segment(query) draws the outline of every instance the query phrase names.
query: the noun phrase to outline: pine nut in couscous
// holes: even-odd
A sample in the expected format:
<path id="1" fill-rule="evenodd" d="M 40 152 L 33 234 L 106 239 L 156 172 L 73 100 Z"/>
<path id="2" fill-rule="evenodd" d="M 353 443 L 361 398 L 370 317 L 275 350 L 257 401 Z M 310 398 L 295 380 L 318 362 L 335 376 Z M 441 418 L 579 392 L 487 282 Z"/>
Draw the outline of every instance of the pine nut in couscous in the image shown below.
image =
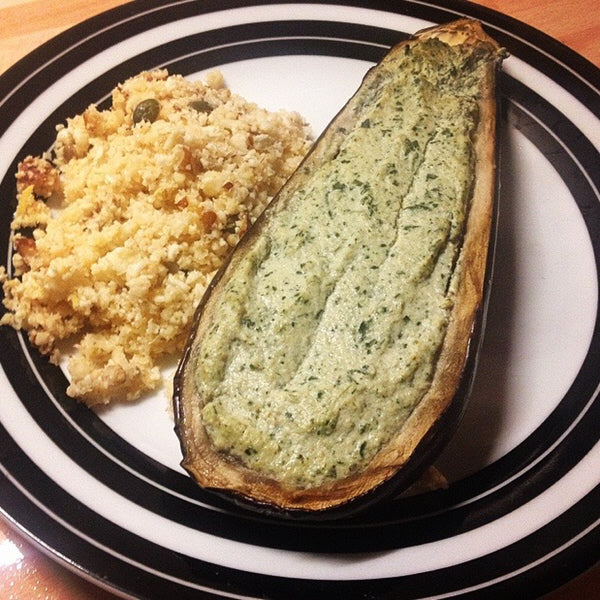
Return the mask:
<path id="1" fill-rule="evenodd" d="M 202 84 L 162 70 L 141 73 L 114 88 L 111 108 L 102 111 L 93 105 L 59 128 L 52 153 L 23 159 L 17 171 L 17 206 L 11 226 L 14 249 L 12 276 L 0 267 L 6 311 L 0 323 L 27 331 L 31 343 L 57 363 L 61 358 L 60 347 L 63 341 L 75 341 L 67 360 L 70 382 L 67 393 L 89 404 L 135 399 L 161 384 L 159 359 L 183 349 L 193 313 L 214 273 L 228 253 L 298 165 L 310 146 L 308 126 L 296 112 L 269 112 L 228 91 L 219 72 L 210 73 Z"/>

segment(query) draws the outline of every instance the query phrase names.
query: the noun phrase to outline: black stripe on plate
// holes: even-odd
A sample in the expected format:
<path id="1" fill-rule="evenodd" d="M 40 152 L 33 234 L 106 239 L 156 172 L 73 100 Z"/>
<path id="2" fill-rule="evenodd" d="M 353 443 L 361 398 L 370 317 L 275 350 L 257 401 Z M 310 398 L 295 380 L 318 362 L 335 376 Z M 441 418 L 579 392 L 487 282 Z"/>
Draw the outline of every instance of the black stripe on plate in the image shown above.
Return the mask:
<path id="1" fill-rule="evenodd" d="M 62 560 L 69 556 L 68 565 L 101 582 L 109 581 L 115 589 L 149 599 L 161 599 L 174 592 L 180 599 L 203 598 L 219 597 L 264 598 L 292 600 L 319 599 L 363 599 L 367 597 L 392 600 L 429 598 L 443 593 L 451 597 L 491 599 L 511 597 L 518 592 L 520 598 L 533 598 L 561 584 L 593 564 L 600 548 L 597 508 L 600 497 L 599 486 L 558 518 L 520 541 L 480 558 L 438 570 L 409 576 L 362 580 L 305 580 L 254 574 L 212 564 L 177 553 L 157 545 L 109 522 L 75 500 L 31 463 L 0 425 L 1 463 L 9 465 L 11 473 L 27 473 L 27 483 L 22 490 L 0 473 L 0 490 L 3 500 L 3 509 L 13 523 L 28 523 L 23 531 Z M 359 556 L 345 559 L 360 561 L 368 556 Z M 39 497 L 39 490 L 44 490 L 43 499 L 31 500 Z M 560 567 L 549 571 L 549 565 Z M 573 538 L 573 531 L 582 532 Z"/>
<path id="2" fill-rule="evenodd" d="M 59 560 L 102 583 L 108 581 L 115 589 L 144 598 L 164 599 L 175 592 L 177 598 L 186 599 L 210 597 L 198 590 L 198 586 L 231 593 L 234 586 L 221 575 L 228 570 L 212 564 L 192 559 L 154 544 L 147 539 L 141 538 L 105 519 L 73 498 L 30 461 L 0 424 L 0 462 L 12 475 L 12 482 L 0 472 L 0 494 L 2 498 L 2 510 L 11 522 L 44 548 L 51 551 Z M 238 571 L 239 593 L 243 592 L 244 575 Z"/>
<path id="3" fill-rule="evenodd" d="M 600 150 L 559 110 L 524 84 L 505 74 L 501 74 L 500 86 L 503 91 L 513 102 L 513 109 L 511 117 L 511 125 L 524 134 L 542 153 L 555 168 L 569 189 L 583 216 L 593 245 L 596 258 L 600 260 L 600 170 L 598 166 L 600 162 Z M 570 160 L 564 160 L 565 149 L 572 155 Z M 525 110 L 533 116 L 538 125 L 526 114 Z M 541 131 L 539 125 L 543 125 L 547 131 Z"/>

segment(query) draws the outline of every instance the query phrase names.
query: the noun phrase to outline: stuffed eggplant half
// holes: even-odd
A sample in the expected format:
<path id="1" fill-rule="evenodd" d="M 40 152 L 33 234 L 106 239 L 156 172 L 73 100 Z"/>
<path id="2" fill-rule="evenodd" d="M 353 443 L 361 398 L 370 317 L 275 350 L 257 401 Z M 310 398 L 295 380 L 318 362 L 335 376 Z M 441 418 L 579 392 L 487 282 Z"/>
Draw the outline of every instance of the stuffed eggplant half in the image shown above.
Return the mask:
<path id="1" fill-rule="evenodd" d="M 495 192 L 496 74 L 504 52 L 476 21 L 462 20 L 423 31 L 392 48 L 382 61 L 368 72 L 359 89 L 319 138 L 310 153 L 233 252 L 226 265 L 218 272 L 198 309 L 189 340 L 175 377 L 174 396 L 176 428 L 184 456 L 182 464 L 202 487 L 220 493 L 248 507 L 281 515 L 327 518 L 351 513 L 409 486 L 430 463 L 456 427 L 465 405 L 484 304 Z"/>

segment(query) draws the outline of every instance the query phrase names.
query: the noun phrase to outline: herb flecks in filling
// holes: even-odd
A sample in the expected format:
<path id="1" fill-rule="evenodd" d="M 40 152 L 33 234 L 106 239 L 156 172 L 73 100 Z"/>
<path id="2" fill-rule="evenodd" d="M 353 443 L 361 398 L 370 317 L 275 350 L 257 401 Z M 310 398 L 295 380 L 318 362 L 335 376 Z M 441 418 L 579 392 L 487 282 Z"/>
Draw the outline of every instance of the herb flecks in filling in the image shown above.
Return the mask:
<path id="1" fill-rule="evenodd" d="M 288 205 L 265 224 L 258 242 L 246 256 L 244 266 L 227 286 L 228 318 L 206 336 L 195 374 L 200 397 L 204 398 L 203 422 L 216 448 L 233 455 L 252 468 L 298 487 L 313 487 L 330 479 L 348 476 L 368 463 L 396 432 L 427 391 L 446 330 L 454 292 L 453 276 L 460 251 L 473 181 L 473 135 L 477 125 L 476 71 L 484 66 L 462 51 L 433 40 L 397 58 L 389 66 L 397 75 L 392 83 L 373 89 L 371 98 L 360 106 L 355 128 L 348 133 L 335 157 L 310 174 Z"/>

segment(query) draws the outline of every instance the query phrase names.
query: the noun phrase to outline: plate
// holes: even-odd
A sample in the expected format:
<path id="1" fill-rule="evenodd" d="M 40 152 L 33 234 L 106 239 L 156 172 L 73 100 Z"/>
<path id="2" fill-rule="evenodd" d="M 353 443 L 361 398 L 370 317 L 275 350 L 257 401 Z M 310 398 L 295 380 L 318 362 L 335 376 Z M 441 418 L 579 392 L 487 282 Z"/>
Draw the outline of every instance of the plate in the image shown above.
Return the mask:
<path id="1" fill-rule="evenodd" d="M 19 158 L 50 148 L 55 126 L 93 102 L 104 103 L 115 84 L 144 69 L 160 67 L 194 78 L 219 67 L 232 90 L 267 107 L 299 110 L 318 133 L 352 94 L 367 69 L 393 44 L 421 28 L 467 15 L 481 19 L 491 34 L 510 51 L 501 76 L 501 184 L 497 257 L 485 339 L 470 405 L 459 430 L 437 464 L 452 482 L 447 490 L 396 501 L 384 510 L 329 524 L 298 524 L 249 514 L 202 492 L 183 472 L 166 394 L 159 393 L 140 402 L 94 412 L 66 397 L 64 373 L 34 352 L 23 336 L 5 327 L 0 330 L 0 499 L 2 515 L 66 565 L 125 597 L 162 598 L 378 599 L 534 597 L 556 587 L 593 564 L 600 556 L 600 496 L 598 267 L 600 256 L 599 149 L 600 145 L 598 69 L 545 35 L 497 13 L 461 2 L 361 2 L 326 4 L 178 0 L 134 3 L 103 14 L 66 32 L 26 57 L 2 76 L 0 106 L 0 248 L 3 264 L 10 266 L 9 224 L 14 206 L 14 174 Z"/>

